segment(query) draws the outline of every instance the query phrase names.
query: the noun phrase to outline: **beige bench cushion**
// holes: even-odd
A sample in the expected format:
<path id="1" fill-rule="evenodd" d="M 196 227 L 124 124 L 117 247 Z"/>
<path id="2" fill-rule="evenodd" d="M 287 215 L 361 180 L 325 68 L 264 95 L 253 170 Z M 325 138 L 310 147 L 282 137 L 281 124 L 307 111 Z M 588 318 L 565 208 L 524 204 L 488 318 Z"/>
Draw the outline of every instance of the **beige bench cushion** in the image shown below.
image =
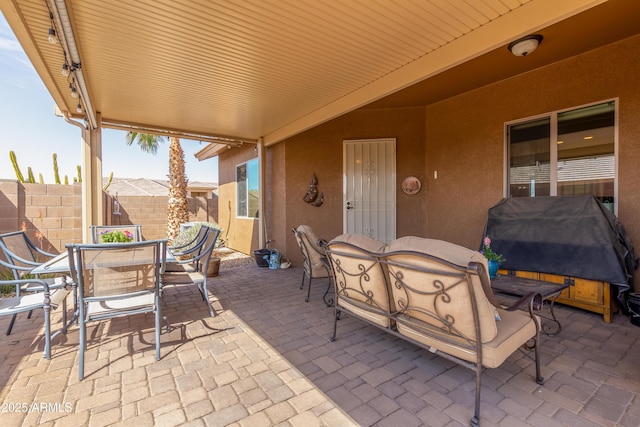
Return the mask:
<path id="1" fill-rule="evenodd" d="M 498 322 L 498 333 L 493 340 L 482 344 L 482 366 L 489 368 L 494 368 L 499 366 L 513 353 L 521 346 L 536 335 L 536 327 L 534 321 L 525 311 L 506 311 L 498 308 L 503 321 Z M 408 316 L 400 315 L 398 319 L 397 326 L 400 334 L 429 348 L 440 351 L 470 362 L 477 362 L 476 350 L 461 338 L 446 334 L 433 325 Z"/>
<path id="2" fill-rule="evenodd" d="M 377 258 L 368 252 L 381 254 L 384 249 L 384 244 L 378 241 L 362 235 L 352 234 L 343 234 L 335 238 L 329 243 L 332 254 L 330 255 L 335 274 L 335 285 L 337 289 L 337 305 L 369 321 L 384 327 L 389 327 L 390 323 L 388 315 L 389 307 L 389 296 L 383 269 Z M 342 244 L 347 243 L 357 246 L 355 248 Z"/>
<path id="3" fill-rule="evenodd" d="M 411 236 L 397 239 L 385 247 L 388 262 L 389 280 L 394 306 L 405 314 L 439 328 L 447 328 L 440 319 L 447 318 L 451 323 L 451 332 L 471 340 L 476 340 L 476 327 L 472 313 L 472 303 L 467 277 L 471 279 L 474 295 L 477 302 L 481 334 L 481 342 L 486 343 L 492 341 L 498 333 L 493 308 L 484 293 L 478 276 L 472 274 L 460 276 L 460 270 L 439 260 L 443 260 L 465 269 L 473 261 L 486 264 L 486 260 L 480 253 L 449 242 Z M 398 253 L 404 251 L 410 251 L 428 255 L 438 259 L 432 259 L 415 254 Z M 422 271 L 405 268 L 401 265 L 416 267 Z M 403 282 L 404 286 L 393 285 L 399 281 Z"/>

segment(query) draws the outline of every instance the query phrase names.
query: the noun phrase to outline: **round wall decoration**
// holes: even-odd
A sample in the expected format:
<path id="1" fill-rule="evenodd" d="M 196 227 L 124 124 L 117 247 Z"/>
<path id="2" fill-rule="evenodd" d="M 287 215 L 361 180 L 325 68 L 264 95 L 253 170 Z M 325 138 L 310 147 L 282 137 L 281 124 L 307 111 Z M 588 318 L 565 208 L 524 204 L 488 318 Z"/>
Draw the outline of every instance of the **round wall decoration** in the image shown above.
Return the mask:
<path id="1" fill-rule="evenodd" d="M 413 195 L 417 193 L 421 190 L 421 182 L 416 176 L 410 176 L 405 178 L 402 182 L 401 187 L 404 193 L 409 195 Z"/>

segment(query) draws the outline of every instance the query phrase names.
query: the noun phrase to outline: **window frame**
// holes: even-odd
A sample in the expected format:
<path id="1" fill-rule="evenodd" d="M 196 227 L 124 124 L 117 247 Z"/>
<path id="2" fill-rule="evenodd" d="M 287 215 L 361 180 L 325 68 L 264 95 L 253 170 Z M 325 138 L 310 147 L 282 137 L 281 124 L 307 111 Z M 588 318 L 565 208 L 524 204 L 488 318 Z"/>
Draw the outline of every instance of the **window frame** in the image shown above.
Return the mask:
<path id="1" fill-rule="evenodd" d="M 255 162 L 257 170 L 256 172 L 258 176 L 254 178 L 258 179 L 258 186 L 259 182 L 260 167 L 259 158 L 255 157 L 244 162 L 237 164 L 235 168 L 236 173 L 235 177 L 236 189 L 236 218 L 257 220 L 259 217 L 259 208 L 255 216 L 249 216 L 250 205 L 249 202 L 249 189 L 250 174 L 249 176 L 250 163 Z M 241 215 L 241 209 L 240 186 L 238 180 L 238 171 L 242 166 L 246 167 L 246 185 L 244 197 L 244 202 L 245 208 Z"/>
<path id="2" fill-rule="evenodd" d="M 550 163 L 550 185 L 549 192 L 550 196 L 557 196 L 558 188 L 558 152 L 557 148 L 558 134 L 558 115 L 567 112 L 601 104 L 605 104 L 610 102 L 614 102 L 614 123 L 613 127 L 614 149 L 614 215 L 618 213 L 618 190 L 619 176 L 618 172 L 619 162 L 619 120 L 620 102 L 618 97 L 616 97 L 553 111 L 506 122 L 504 124 L 503 137 L 504 135 L 504 169 L 503 192 L 504 197 L 510 197 L 510 190 L 509 186 L 510 174 L 510 151 L 509 130 L 511 126 L 522 124 L 542 119 L 549 118 L 550 122 L 550 135 L 549 139 Z"/>

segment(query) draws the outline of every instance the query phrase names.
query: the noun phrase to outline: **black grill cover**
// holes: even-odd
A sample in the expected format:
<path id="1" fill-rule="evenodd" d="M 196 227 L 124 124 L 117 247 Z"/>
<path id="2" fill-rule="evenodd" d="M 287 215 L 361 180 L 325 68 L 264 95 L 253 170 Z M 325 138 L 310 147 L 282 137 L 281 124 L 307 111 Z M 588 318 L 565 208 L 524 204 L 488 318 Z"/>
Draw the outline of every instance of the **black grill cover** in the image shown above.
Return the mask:
<path id="1" fill-rule="evenodd" d="M 508 198 L 489 209 L 484 236 L 490 236 L 492 249 L 507 258 L 499 267 L 510 270 L 521 270 L 571 276 L 579 278 L 609 282 L 618 286 L 618 299 L 622 302 L 622 294 L 633 286 L 633 275 L 638 263 L 634 253 L 633 246 L 622 225 L 615 216 L 595 196 L 562 196 L 558 197 Z"/>

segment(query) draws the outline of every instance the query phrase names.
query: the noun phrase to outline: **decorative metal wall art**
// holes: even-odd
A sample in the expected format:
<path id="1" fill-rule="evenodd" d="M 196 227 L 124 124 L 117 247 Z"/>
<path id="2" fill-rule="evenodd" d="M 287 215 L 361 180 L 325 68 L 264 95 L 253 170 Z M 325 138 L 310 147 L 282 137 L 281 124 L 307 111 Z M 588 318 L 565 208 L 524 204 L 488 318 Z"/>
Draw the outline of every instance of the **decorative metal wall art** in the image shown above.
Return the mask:
<path id="1" fill-rule="evenodd" d="M 402 182 L 401 187 L 404 193 L 410 195 L 417 194 L 420 190 L 422 185 L 420 179 L 414 176 L 407 176 Z"/>
<path id="2" fill-rule="evenodd" d="M 318 193 L 318 187 L 317 189 L 318 181 L 317 176 L 313 172 L 309 186 L 308 191 L 302 199 L 307 203 L 313 206 L 318 207 L 322 205 L 324 200 L 323 193 Z"/>

